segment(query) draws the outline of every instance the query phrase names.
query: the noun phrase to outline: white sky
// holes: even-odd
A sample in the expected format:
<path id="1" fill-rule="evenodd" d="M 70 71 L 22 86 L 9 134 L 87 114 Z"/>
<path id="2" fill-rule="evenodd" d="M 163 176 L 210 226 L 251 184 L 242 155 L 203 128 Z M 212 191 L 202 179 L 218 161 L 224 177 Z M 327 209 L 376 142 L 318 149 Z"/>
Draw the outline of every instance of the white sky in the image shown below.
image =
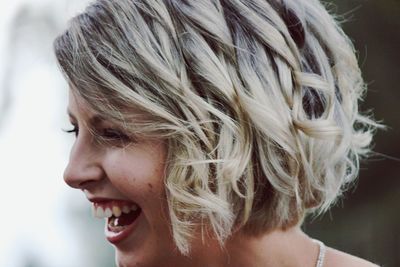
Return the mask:
<path id="1" fill-rule="evenodd" d="M 46 12 L 53 14 L 59 24 L 55 27 L 62 29 L 67 19 L 89 1 L 83 0 L 0 0 L 0 101 L 4 95 L 4 82 L 6 78 L 11 90 L 12 104 L 4 119 L 0 113 L 0 210 L 2 214 L 0 221 L 1 236 L 0 241 L 0 266 L 13 267 L 24 267 L 28 256 L 35 258 L 39 267 L 55 266 L 60 267 L 96 266 L 85 253 L 81 246 L 78 227 L 79 223 L 79 216 L 72 218 L 71 211 L 77 211 L 90 216 L 90 207 L 82 193 L 68 188 L 61 177 L 66 164 L 72 139 L 60 130 L 64 128 L 70 128 L 65 114 L 67 94 L 66 85 L 57 69 L 52 56 L 52 32 L 41 32 L 29 23 L 20 26 L 20 37 L 15 44 L 9 44 L 11 22 L 19 10 L 26 6 L 34 18 Z M 12 67 L 11 73 L 5 74 L 6 67 Z M 16 50 L 13 55 L 10 50 Z"/>

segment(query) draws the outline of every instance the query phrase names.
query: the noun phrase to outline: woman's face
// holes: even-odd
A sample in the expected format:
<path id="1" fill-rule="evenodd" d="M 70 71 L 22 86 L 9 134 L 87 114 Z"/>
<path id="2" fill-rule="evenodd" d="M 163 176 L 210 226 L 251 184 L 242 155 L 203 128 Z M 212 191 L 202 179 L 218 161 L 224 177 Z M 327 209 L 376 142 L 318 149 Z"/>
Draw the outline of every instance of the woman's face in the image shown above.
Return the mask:
<path id="1" fill-rule="evenodd" d="M 93 206 L 95 216 L 106 218 L 105 233 L 108 240 L 116 247 L 116 260 L 119 266 L 129 267 L 136 266 L 161 266 L 160 261 L 164 259 L 171 259 L 176 251 L 170 229 L 163 181 L 164 177 L 166 157 L 166 146 L 162 141 L 152 140 L 134 140 L 133 138 L 96 114 L 90 108 L 80 97 L 70 92 L 68 111 L 76 138 L 75 142 L 71 150 L 69 162 L 64 174 L 64 179 L 69 186 L 82 190 Z M 105 138 L 105 142 L 98 141 Z"/>

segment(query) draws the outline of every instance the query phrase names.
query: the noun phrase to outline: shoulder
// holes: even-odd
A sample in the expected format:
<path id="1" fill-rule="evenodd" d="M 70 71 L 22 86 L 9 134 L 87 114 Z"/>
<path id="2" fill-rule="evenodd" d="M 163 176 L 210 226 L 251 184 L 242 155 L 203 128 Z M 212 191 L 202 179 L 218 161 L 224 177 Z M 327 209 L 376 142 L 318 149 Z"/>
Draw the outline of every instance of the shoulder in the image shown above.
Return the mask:
<path id="1" fill-rule="evenodd" d="M 327 248 L 325 258 L 325 262 L 324 267 L 379 267 L 379 266 L 363 259 L 357 257 L 337 250 L 332 248 Z"/>

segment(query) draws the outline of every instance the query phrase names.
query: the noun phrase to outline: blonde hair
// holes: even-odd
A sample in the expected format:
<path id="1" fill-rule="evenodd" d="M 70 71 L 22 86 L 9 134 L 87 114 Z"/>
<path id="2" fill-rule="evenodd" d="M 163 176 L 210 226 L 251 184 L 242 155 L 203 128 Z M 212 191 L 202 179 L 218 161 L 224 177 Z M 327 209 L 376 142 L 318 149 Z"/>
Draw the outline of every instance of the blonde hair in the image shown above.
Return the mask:
<path id="1" fill-rule="evenodd" d="M 324 212 L 356 177 L 359 169 L 359 158 L 368 154 L 373 132 L 378 124 L 358 112 L 358 102 L 366 87 L 363 81 L 352 44 L 335 19 L 318 0 L 97 0 L 69 22 L 69 28 L 54 41 L 55 53 L 62 71 L 74 90 L 88 102 L 95 110 L 139 136 L 166 139 L 168 146 L 168 167 L 165 179 L 166 191 L 174 240 L 181 253 L 189 253 L 190 240 L 198 226 L 210 228 L 221 244 L 238 228 L 249 234 L 259 234 L 275 228 L 285 228 L 300 223 L 307 212 Z"/>

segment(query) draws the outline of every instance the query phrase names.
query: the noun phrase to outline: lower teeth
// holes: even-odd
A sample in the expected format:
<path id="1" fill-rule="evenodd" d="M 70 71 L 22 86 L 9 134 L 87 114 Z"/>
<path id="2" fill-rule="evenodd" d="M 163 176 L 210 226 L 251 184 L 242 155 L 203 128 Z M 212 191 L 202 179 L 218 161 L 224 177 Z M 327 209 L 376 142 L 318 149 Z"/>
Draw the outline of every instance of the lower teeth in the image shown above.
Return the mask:
<path id="1" fill-rule="evenodd" d="M 127 225 L 123 226 L 119 226 L 118 224 L 119 218 L 117 218 L 113 216 L 109 218 L 108 219 L 108 227 L 110 231 L 114 232 L 118 233 L 116 232 L 121 232 L 123 230 L 127 227 Z"/>
<path id="2" fill-rule="evenodd" d="M 109 218 L 109 224 L 110 226 L 114 226 L 114 227 L 118 226 L 118 218 L 113 216 Z"/>
<path id="3" fill-rule="evenodd" d="M 124 213 L 122 214 L 118 217 L 112 216 L 107 219 L 108 229 L 113 232 L 120 232 L 127 228 L 127 227 L 133 223 L 140 214 L 140 209 L 139 209 L 135 211 L 132 211 L 126 214 Z"/>

